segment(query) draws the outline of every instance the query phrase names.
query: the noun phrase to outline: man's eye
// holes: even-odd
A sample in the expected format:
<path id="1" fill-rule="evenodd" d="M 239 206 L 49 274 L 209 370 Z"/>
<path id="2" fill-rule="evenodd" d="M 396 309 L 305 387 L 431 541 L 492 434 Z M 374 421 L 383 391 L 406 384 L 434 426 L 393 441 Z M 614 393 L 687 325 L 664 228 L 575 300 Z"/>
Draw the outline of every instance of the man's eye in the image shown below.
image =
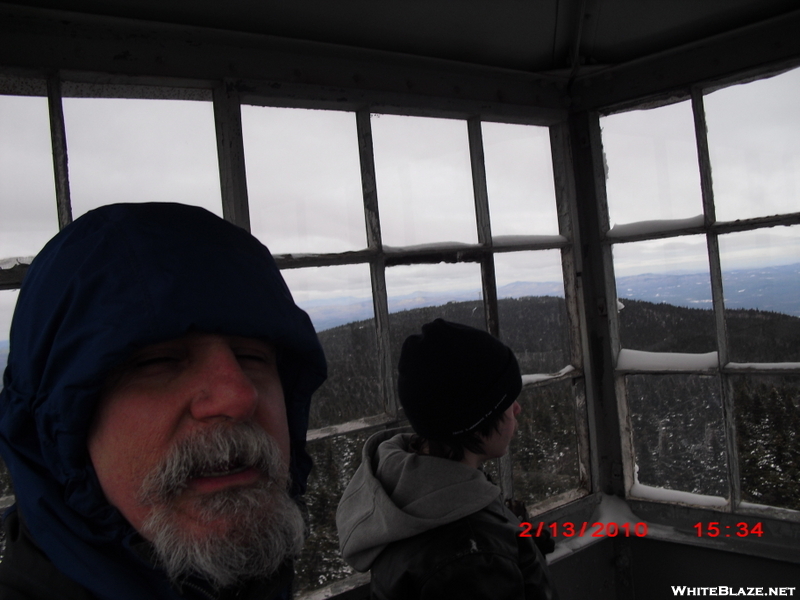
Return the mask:
<path id="1" fill-rule="evenodd" d="M 275 358 L 274 353 L 268 350 L 264 350 L 257 348 L 241 347 L 243 348 L 234 348 L 233 351 L 237 360 L 243 368 L 258 369 L 266 369 L 275 364 Z"/>
<path id="2" fill-rule="evenodd" d="M 245 362 L 250 363 L 267 365 L 273 363 L 272 359 L 268 356 L 263 354 L 258 353 L 244 352 L 240 352 L 236 354 L 237 358 L 240 362 Z"/>

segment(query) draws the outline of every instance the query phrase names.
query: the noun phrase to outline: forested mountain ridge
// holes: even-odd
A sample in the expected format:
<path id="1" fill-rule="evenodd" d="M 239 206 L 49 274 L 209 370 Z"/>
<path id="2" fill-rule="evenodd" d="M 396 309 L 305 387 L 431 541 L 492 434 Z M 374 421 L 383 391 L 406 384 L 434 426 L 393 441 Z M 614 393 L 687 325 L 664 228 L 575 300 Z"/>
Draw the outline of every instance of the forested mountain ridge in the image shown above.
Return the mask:
<path id="1" fill-rule="evenodd" d="M 619 313 L 620 339 L 624 348 L 657 352 L 705 353 L 717 350 L 714 316 L 710 309 L 687 308 L 663 303 L 659 304 L 635 300 L 624 300 Z M 800 362 L 800 318 L 781 313 L 749 309 L 725 310 L 726 323 L 731 362 Z"/>
<path id="2" fill-rule="evenodd" d="M 379 383 L 377 379 L 377 349 L 372 319 L 335 327 L 318 333 L 329 362 L 329 379 L 315 396 L 312 406 L 312 427 L 319 427 L 381 412 Z M 523 373 L 545 373 L 557 371 L 570 363 L 564 298 L 549 296 L 499 299 L 500 338 L 514 350 Z M 706 353 L 717 350 L 713 311 L 709 309 L 690 308 L 635 300 L 625 300 L 619 314 L 620 336 L 624 348 L 654 352 Z M 800 362 L 800 318 L 779 313 L 745 309 L 725 311 L 731 360 L 739 362 Z M 483 304 L 479 301 L 466 301 L 409 310 L 390 314 L 390 346 L 393 353 L 392 364 L 396 364 L 403 341 L 408 335 L 419 333 L 423 324 L 439 317 L 480 328 L 484 327 Z"/>

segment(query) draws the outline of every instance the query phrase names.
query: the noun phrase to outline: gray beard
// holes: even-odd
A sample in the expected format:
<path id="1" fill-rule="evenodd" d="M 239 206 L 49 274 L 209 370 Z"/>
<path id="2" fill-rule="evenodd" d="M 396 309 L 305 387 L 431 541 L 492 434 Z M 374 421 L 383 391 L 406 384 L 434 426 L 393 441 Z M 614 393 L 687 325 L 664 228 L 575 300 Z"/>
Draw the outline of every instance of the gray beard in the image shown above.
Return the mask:
<path id="1" fill-rule="evenodd" d="M 228 587 L 244 580 L 266 578 L 275 573 L 283 562 L 300 554 L 304 540 L 305 525 L 300 509 L 287 493 L 288 481 L 277 443 L 255 424 L 239 424 L 234 426 L 221 426 L 183 441 L 144 481 L 140 495 L 141 502 L 150 506 L 150 514 L 143 525 L 142 532 L 152 543 L 160 566 L 174 583 L 179 583 L 191 575 L 199 576 L 218 588 Z M 203 534 L 193 533 L 181 527 L 176 518 L 178 513 L 177 498 L 186 487 L 191 476 L 204 471 L 219 471 L 225 465 L 241 465 L 256 466 L 265 476 L 252 486 L 228 488 L 193 499 L 190 507 L 199 525 L 210 525 Z M 213 525 L 221 521 L 227 524 L 223 529 Z"/>

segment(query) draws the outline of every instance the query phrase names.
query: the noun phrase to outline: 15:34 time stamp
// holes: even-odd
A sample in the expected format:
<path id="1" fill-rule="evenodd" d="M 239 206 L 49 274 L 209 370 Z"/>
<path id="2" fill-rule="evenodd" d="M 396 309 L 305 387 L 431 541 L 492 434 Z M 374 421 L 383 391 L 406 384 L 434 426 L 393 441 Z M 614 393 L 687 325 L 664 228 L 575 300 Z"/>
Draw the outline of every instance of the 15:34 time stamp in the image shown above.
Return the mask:
<path id="1" fill-rule="evenodd" d="M 724 525 L 718 522 L 709 522 L 707 523 L 699 522 L 692 526 L 696 531 L 698 537 L 746 537 L 751 536 L 761 537 L 763 534 L 762 522 L 751 524 L 744 522 L 740 522 L 733 525 Z"/>

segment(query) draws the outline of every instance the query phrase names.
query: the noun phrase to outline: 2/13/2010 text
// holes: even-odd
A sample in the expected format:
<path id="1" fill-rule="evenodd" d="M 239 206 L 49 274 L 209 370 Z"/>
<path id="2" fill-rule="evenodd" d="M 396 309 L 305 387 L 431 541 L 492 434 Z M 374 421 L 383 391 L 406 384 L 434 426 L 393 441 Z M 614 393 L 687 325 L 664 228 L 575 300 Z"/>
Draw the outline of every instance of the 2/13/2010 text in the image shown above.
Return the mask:
<path id="1" fill-rule="evenodd" d="M 646 537 L 648 529 L 647 524 L 643 522 L 631 523 L 617 523 L 611 522 L 607 523 L 597 522 L 591 524 L 587 522 L 579 523 L 566 522 L 560 523 L 556 522 L 546 525 L 543 521 L 535 525 L 529 522 L 523 522 L 519 524 L 522 530 L 519 534 L 520 537 L 540 537 L 545 531 L 553 537 L 582 537 L 586 536 L 593 537 Z"/>

